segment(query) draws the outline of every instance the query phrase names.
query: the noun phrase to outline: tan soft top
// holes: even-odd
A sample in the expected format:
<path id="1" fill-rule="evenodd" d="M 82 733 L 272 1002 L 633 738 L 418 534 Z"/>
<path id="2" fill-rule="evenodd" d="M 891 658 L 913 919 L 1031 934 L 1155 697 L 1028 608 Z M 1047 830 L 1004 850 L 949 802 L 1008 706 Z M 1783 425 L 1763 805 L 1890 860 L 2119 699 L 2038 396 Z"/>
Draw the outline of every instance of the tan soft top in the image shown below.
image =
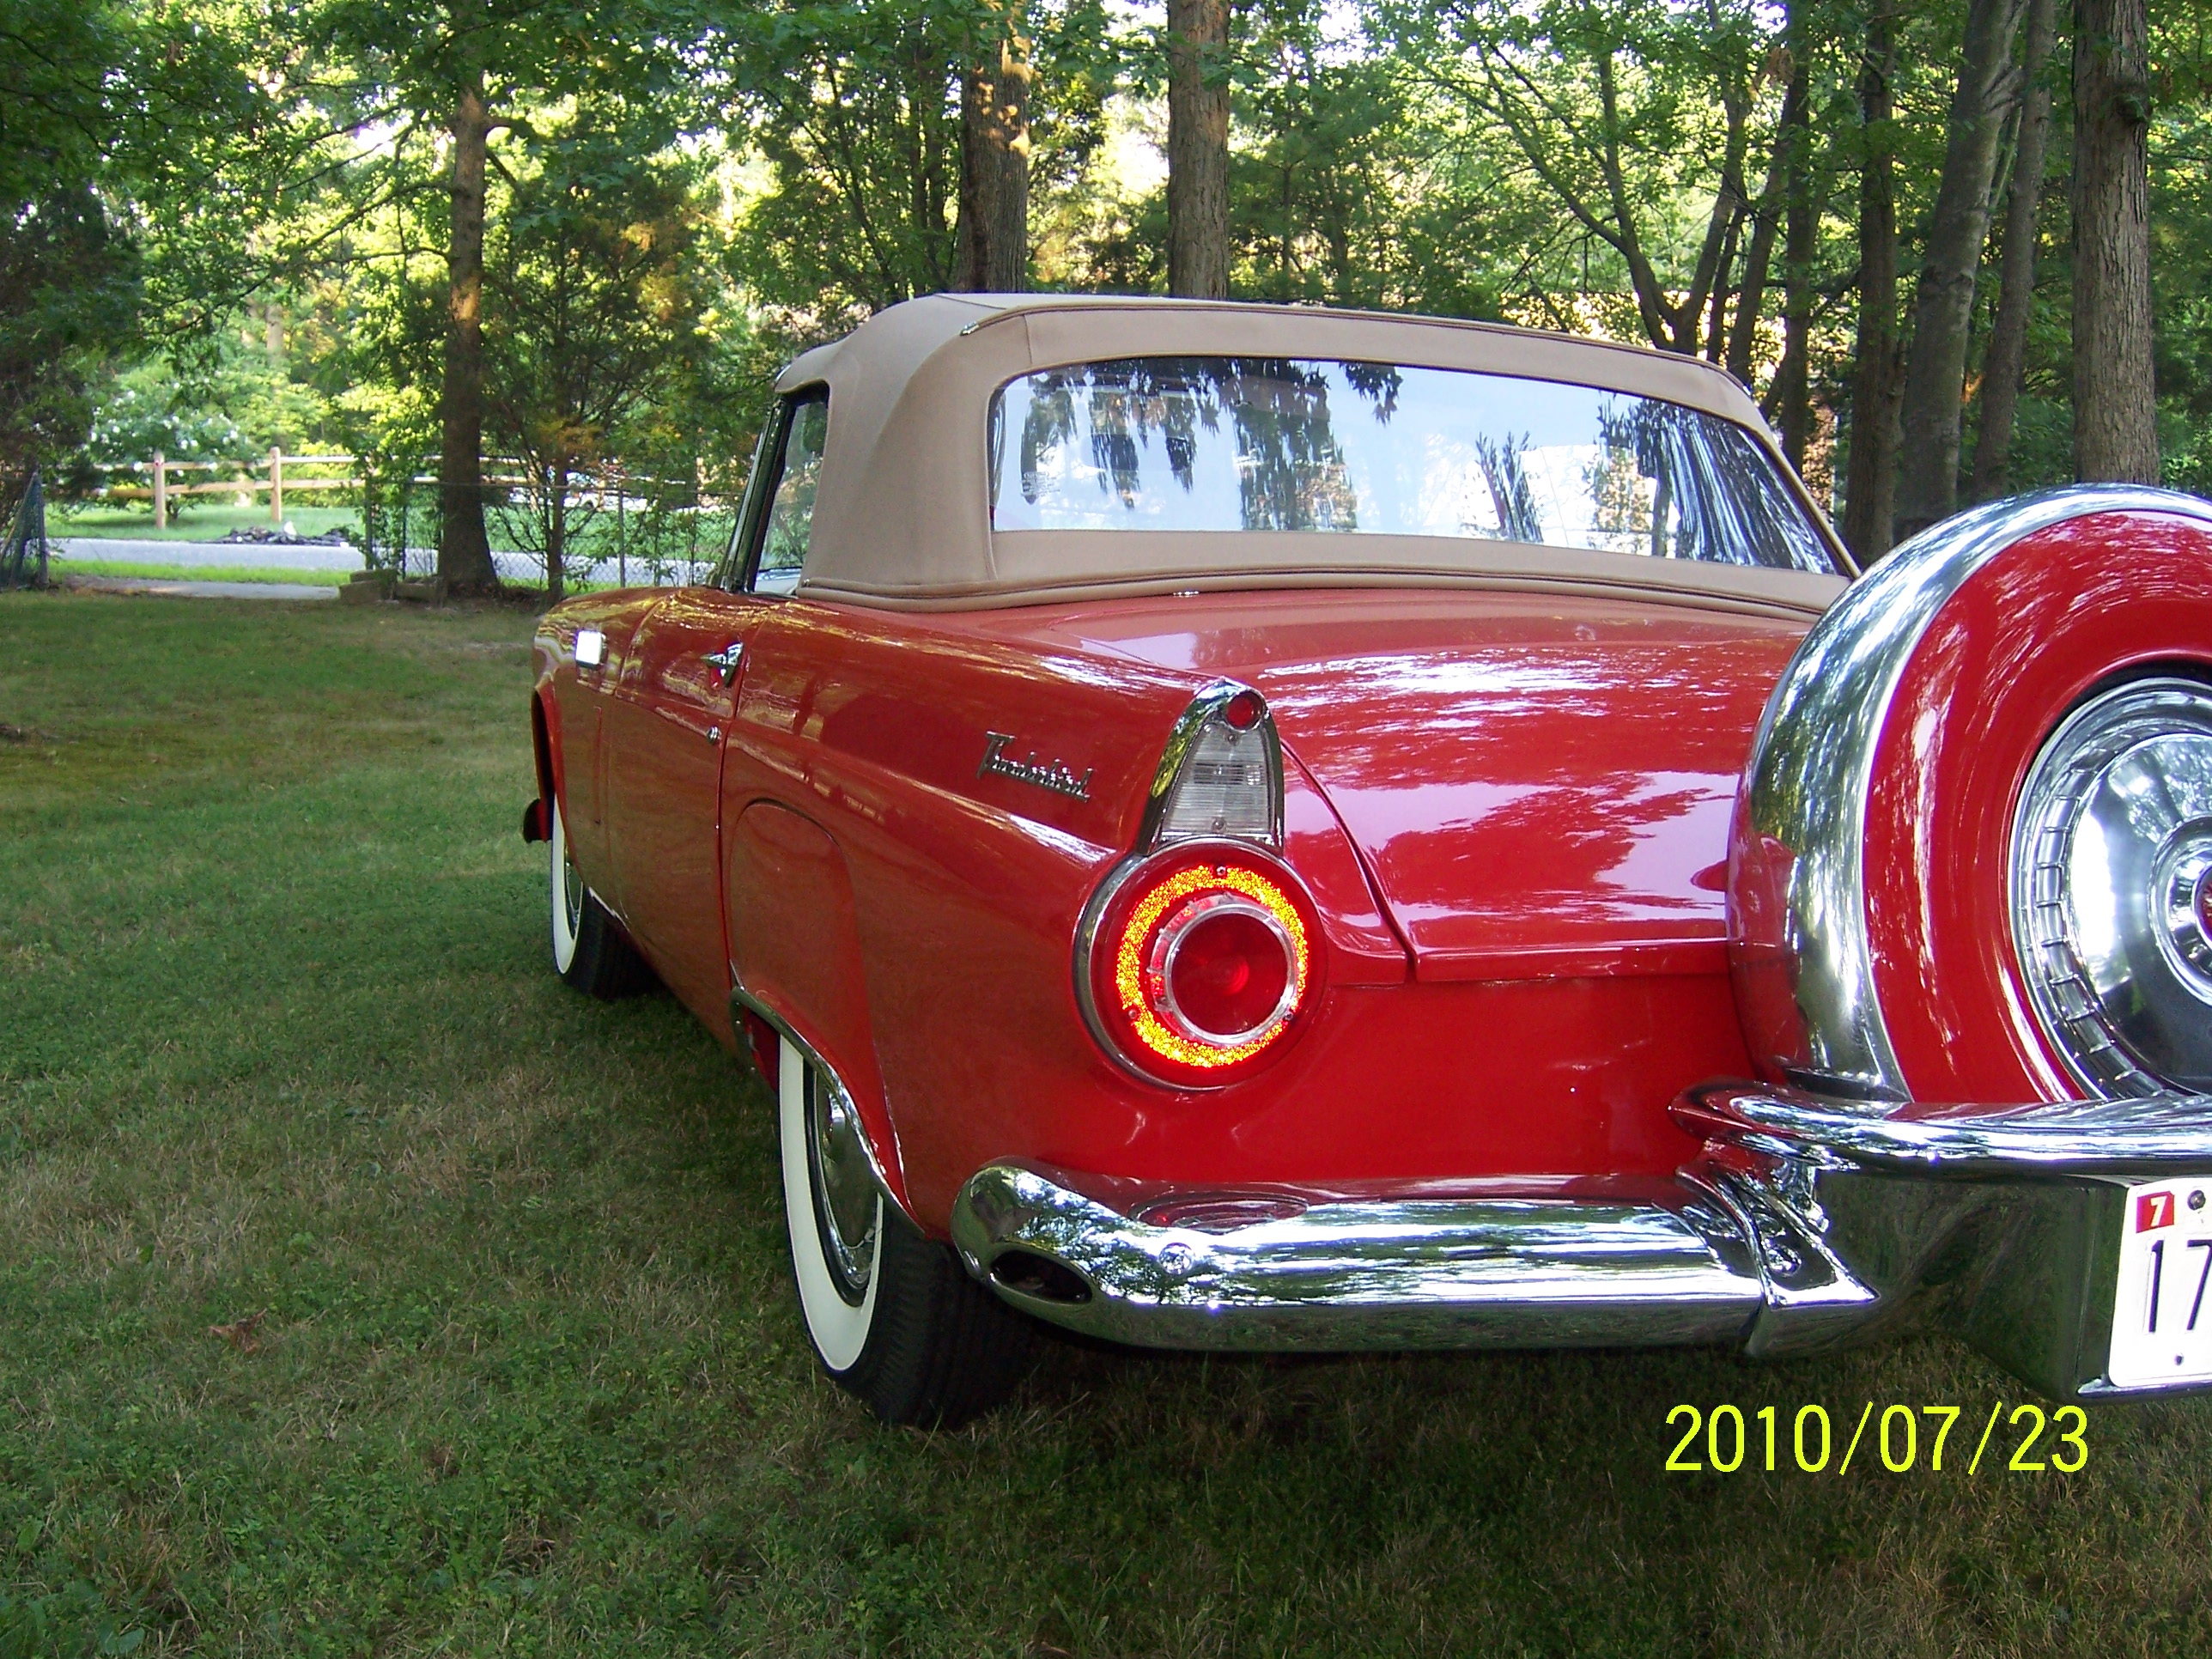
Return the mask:
<path id="1" fill-rule="evenodd" d="M 1743 427 L 1771 454 L 1775 446 L 1754 404 L 1731 375 L 1693 358 L 1502 325 L 1282 306 L 1106 296 L 938 295 L 887 308 L 842 340 L 803 354 L 778 379 L 780 392 L 825 384 L 830 392 L 828 444 L 799 592 L 817 599 L 899 607 L 963 608 L 1202 587 L 1474 584 L 1645 593 L 1677 601 L 1817 614 L 1842 586 L 1833 577 L 1468 538 L 1316 532 L 992 530 L 988 499 L 988 413 L 994 392 L 1030 372 L 1100 360 L 1192 356 L 1291 357 L 1482 371 L 1616 389 L 1703 410 Z"/>

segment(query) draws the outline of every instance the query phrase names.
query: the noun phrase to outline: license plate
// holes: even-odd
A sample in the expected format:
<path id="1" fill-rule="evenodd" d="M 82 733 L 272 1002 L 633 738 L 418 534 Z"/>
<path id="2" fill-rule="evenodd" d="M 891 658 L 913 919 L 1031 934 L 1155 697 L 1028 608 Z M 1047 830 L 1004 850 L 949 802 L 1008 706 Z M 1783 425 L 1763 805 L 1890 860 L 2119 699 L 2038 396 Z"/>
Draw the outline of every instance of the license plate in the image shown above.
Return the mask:
<path id="1" fill-rule="evenodd" d="M 2107 1376 L 2116 1388 L 2142 1388 L 2212 1379 L 2212 1176 L 2135 1185 L 2127 1191 Z"/>

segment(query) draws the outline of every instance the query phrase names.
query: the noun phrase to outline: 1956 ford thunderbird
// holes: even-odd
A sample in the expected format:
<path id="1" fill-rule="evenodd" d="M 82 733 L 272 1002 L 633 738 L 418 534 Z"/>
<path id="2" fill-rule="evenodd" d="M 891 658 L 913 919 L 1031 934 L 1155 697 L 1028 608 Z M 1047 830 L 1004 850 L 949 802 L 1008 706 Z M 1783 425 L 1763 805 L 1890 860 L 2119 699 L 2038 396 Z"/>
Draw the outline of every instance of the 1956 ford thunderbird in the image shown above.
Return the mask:
<path id="1" fill-rule="evenodd" d="M 1013 1380 L 1036 1319 L 1124 1343 L 1219 1350 L 1713 1343 L 1795 1355 L 1932 1319 L 2053 1397 L 2212 1385 L 2212 506 L 2145 488 L 2079 488 L 1970 511 L 1858 576 L 1736 383 L 1693 360 L 1494 326 L 1223 303 L 941 295 L 892 308 L 785 371 L 732 547 L 712 586 L 585 596 L 549 612 L 536 639 L 534 838 L 550 842 L 554 964 L 579 989 L 610 996 L 654 974 L 773 1085 L 798 1300 L 822 1364 L 888 1419 L 942 1422 L 987 1407 Z"/>

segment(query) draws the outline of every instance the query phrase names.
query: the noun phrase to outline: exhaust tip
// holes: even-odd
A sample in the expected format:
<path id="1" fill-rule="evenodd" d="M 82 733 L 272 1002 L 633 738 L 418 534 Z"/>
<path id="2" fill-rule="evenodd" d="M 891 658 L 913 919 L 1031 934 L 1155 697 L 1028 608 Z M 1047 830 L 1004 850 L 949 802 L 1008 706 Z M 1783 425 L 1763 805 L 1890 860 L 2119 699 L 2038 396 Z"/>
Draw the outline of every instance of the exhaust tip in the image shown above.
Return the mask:
<path id="1" fill-rule="evenodd" d="M 1073 1269 L 1048 1257 L 1019 1249 L 1003 1252 L 992 1263 L 988 1271 L 994 1283 L 1020 1296 L 1069 1305 L 1085 1304 L 1091 1298 L 1091 1289 Z"/>

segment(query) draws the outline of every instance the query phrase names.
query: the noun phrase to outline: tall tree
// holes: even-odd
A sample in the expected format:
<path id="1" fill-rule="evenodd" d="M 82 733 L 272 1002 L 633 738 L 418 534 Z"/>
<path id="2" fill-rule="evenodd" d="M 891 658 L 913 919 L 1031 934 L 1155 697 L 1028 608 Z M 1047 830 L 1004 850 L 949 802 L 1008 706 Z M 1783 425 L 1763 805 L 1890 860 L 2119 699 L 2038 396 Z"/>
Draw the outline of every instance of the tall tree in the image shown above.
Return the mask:
<path id="1" fill-rule="evenodd" d="M 1463 6 L 1412 6 L 1404 24 L 1407 48 L 1422 59 L 1419 72 L 1462 107 L 1474 141 L 1503 147 L 1553 203 L 1553 224 L 1563 209 L 1578 237 L 1601 245 L 1620 261 L 1644 336 L 1662 349 L 1693 355 L 1715 310 L 1708 302 L 1724 277 L 1721 258 L 1743 192 L 1741 173 L 1749 140 L 1750 64 L 1759 22 L 1751 8 L 1593 4 L 1590 0 L 1475 0 Z M 1709 198 L 1710 209 L 1686 224 L 1683 201 Z"/>
<path id="2" fill-rule="evenodd" d="M 1402 83 L 1389 63 L 1345 53 L 1328 33 L 1330 20 L 1323 0 L 1265 0 L 1243 12 L 1231 118 L 1243 139 L 1231 159 L 1230 212 L 1239 290 L 1279 301 L 1303 300 L 1349 306 L 1419 307 L 1437 292 L 1409 245 L 1420 238 L 1419 214 L 1407 212 L 1401 161 L 1408 146 Z"/>
<path id="3" fill-rule="evenodd" d="M 1896 52 L 1894 0 L 1873 0 L 1865 26 L 1859 88 L 1862 155 L 1859 222 L 1859 304 L 1852 384 L 1851 420 L 1843 532 L 1847 544 L 1863 566 L 1886 555 L 1892 544 L 1898 448 L 1899 349 L 1897 337 L 1898 242 L 1893 178 Z"/>
<path id="4" fill-rule="evenodd" d="M 1819 213 L 1815 195 L 1814 135 L 1810 119 L 1810 50 L 1802 27 L 1802 1 L 1792 8 L 1791 31 L 1796 49 L 1787 102 L 1799 112 L 1794 123 L 1785 118 L 1784 130 L 1787 143 L 1784 270 L 1784 356 L 1777 370 L 1771 400 L 1777 410 L 1784 452 L 1794 467 L 1803 468 L 1809 441 L 1812 415 L 1809 395 L 1814 270 Z"/>
<path id="5" fill-rule="evenodd" d="M 502 453 L 520 459 L 527 478 L 521 510 L 495 509 L 515 543 L 544 559 L 550 599 L 560 599 L 574 532 L 593 514 L 596 499 L 571 490 L 577 472 L 601 472 L 613 459 L 650 459 L 650 428 L 671 406 L 680 406 L 705 345 L 701 322 L 709 294 L 699 252 L 698 158 L 674 155 L 652 112 L 592 99 L 545 131 L 549 142 L 518 167 L 509 204 L 487 253 L 486 289 L 495 302 L 486 322 L 487 409 Z"/>
<path id="6" fill-rule="evenodd" d="M 1726 348 L 1726 366 L 1746 386 L 1751 385 L 1765 291 L 1771 264 L 1773 243 L 1786 198 L 1790 157 L 1799 146 L 1799 132 L 1808 118 L 1802 100 L 1802 87 L 1786 67 L 1783 72 L 1789 83 L 1775 139 L 1766 182 L 1753 210 L 1752 230 L 1736 297 L 1736 312 Z"/>
<path id="7" fill-rule="evenodd" d="M 2022 65 L 2023 91 L 2004 225 L 1999 299 L 1981 377 L 1980 417 L 1972 469 L 1972 495 L 1977 501 L 1992 498 L 2004 492 L 2016 408 L 2021 391 L 2033 294 L 2039 214 L 2053 100 L 2043 77 L 2055 34 L 2056 0 L 2033 0 Z"/>
<path id="8" fill-rule="evenodd" d="M 245 244 L 265 210 L 266 196 L 240 185 L 256 175 L 245 161 L 282 150 L 289 129 L 265 77 L 246 73 L 256 40 L 253 21 L 231 7 L 185 0 L 156 9 L 112 0 L 13 0 L 0 16 L 0 501 L 42 466 L 49 492 L 93 481 L 82 466 L 99 395 L 119 364 L 150 337 L 177 356 L 210 355 L 241 287 Z"/>
<path id="9" fill-rule="evenodd" d="M 988 15 L 993 22 L 963 80 L 958 270 L 953 287 L 975 291 L 1018 292 L 1028 287 L 1030 243 L 1028 226 L 1032 44 L 1018 1 Z"/>
<path id="10" fill-rule="evenodd" d="M 1167 33 L 1169 129 L 1167 184 L 1170 293 L 1181 296 L 1224 299 L 1229 293 L 1229 201 L 1228 198 L 1230 90 L 1228 52 L 1231 9 L 1228 0 L 1167 0 Z"/>
<path id="11" fill-rule="evenodd" d="M 2154 384 L 2147 148 L 2151 111 L 2147 0 L 2075 0 L 2074 46 L 2075 179 L 2074 312 L 2075 468 L 2079 479 L 2156 482 L 2160 475 Z"/>
<path id="12" fill-rule="evenodd" d="M 1900 538 L 1948 516 L 1956 506 L 1963 395 L 1972 305 L 1988 227 L 1990 196 L 2013 82 L 2012 46 L 2026 0 L 1968 0 L 1960 72 L 1948 116 L 1944 162 L 1922 263 L 1900 416 L 1902 444 L 1897 515 Z"/>
<path id="13" fill-rule="evenodd" d="M 438 574 L 450 591 L 465 592 L 497 586 L 483 516 L 483 258 L 494 135 L 516 131 L 526 108 L 609 87 L 642 100 L 678 95 L 678 46 L 660 27 L 672 21 L 646 0 L 607 0 L 587 15 L 556 0 L 320 0 L 301 14 L 299 79 L 332 112 L 332 135 L 354 143 L 356 167 L 365 167 L 380 148 L 376 136 L 397 122 L 447 134 L 447 297 L 441 380 L 440 539 Z M 364 191 L 363 214 L 376 198 Z"/>
<path id="14" fill-rule="evenodd" d="M 869 313 L 958 283 L 963 69 L 974 36 L 965 17 L 929 0 L 874 0 L 869 4 L 801 4 L 746 13 L 728 46 L 728 76 L 738 89 L 737 120 L 769 165 L 773 186 L 743 214 L 729 257 L 757 298 L 791 320 L 789 344 L 829 337 Z"/>
<path id="15" fill-rule="evenodd" d="M 448 251 L 449 283 L 441 405 L 439 577 L 451 592 L 482 592 L 499 586 L 488 538 L 482 471 L 483 404 L 482 298 L 488 149 L 491 124 L 485 106 L 482 71 L 473 66 L 463 71 L 454 94 L 448 129 L 452 147 L 451 204 Z"/>

